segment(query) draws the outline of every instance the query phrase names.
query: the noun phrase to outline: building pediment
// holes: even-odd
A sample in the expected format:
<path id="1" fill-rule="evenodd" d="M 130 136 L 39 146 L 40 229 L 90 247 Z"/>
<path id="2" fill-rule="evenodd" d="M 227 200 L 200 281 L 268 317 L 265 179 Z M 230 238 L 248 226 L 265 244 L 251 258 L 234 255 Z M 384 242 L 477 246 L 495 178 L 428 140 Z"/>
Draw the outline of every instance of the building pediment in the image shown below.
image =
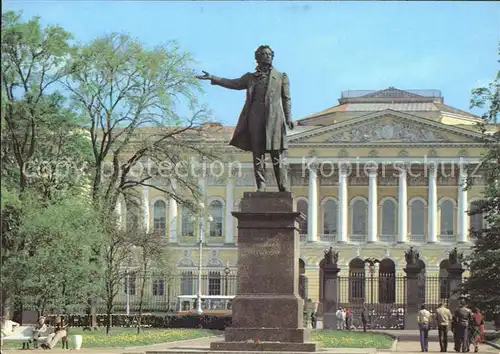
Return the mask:
<path id="1" fill-rule="evenodd" d="M 302 133 L 289 138 L 290 144 L 306 144 L 310 143 L 321 144 L 333 144 L 388 143 L 404 143 L 413 144 L 424 143 L 428 144 L 437 143 L 477 143 L 481 137 L 479 133 L 408 114 L 389 110 L 362 116 L 345 122 L 341 122 Z"/>

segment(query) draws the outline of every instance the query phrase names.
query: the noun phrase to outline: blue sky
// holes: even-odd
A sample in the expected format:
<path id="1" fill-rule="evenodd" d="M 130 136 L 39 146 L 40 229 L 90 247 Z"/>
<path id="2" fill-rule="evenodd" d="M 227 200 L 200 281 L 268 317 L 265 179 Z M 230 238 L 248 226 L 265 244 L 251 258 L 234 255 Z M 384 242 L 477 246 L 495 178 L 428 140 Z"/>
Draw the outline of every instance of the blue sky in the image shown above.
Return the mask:
<path id="1" fill-rule="evenodd" d="M 216 75 L 232 78 L 254 69 L 253 51 L 261 44 L 269 44 L 275 51 L 275 67 L 290 76 L 293 119 L 299 119 L 335 105 L 342 91 L 360 89 L 382 89 L 392 86 L 402 89 L 440 89 L 446 104 L 469 111 L 470 89 L 489 82 L 498 71 L 497 50 L 500 37 L 500 4 L 493 2 L 345 2 L 195 1 L 176 2 L 164 1 L 39 1 L 3 0 L 3 10 L 22 10 L 25 18 L 40 15 L 44 24 L 58 24 L 74 34 L 78 41 L 87 42 L 103 34 L 116 31 L 129 33 L 150 46 L 174 39 L 197 60 L 196 69 L 205 70 Z M 245 98 L 244 92 L 226 90 L 206 83 L 205 92 L 200 99 L 211 108 L 216 119 L 226 124 L 235 124 Z"/>

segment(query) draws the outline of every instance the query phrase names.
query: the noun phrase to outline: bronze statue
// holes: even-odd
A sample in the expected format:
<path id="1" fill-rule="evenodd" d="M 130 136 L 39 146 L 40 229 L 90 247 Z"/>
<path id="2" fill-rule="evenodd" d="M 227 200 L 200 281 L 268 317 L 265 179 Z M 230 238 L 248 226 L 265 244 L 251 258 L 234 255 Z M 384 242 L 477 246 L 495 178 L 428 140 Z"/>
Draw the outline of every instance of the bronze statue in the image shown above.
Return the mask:
<path id="1" fill-rule="evenodd" d="M 459 253 L 457 247 L 456 247 L 451 251 L 449 253 L 449 261 L 450 265 L 453 265 L 462 264 L 463 258 L 463 253 Z"/>
<path id="2" fill-rule="evenodd" d="M 418 259 L 419 261 L 420 256 L 419 252 L 412 247 L 409 247 L 411 248 L 407 251 L 405 251 L 405 258 L 407 265 L 417 265 Z"/>
<path id="3" fill-rule="evenodd" d="M 203 80 L 210 80 L 212 85 L 218 85 L 229 89 L 240 90 L 247 89 L 246 100 L 231 140 L 229 144 L 245 151 L 251 151 L 253 155 L 254 171 L 258 191 L 265 191 L 266 184 L 265 171 L 265 152 L 270 154 L 279 191 L 286 191 L 286 180 L 287 176 L 285 166 L 283 166 L 284 151 L 288 149 L 286 134 L 286 126 L 290 130 L 294 128 L 291 115 L 291 103 L 289 81 L 287 74 L 278 72 L 272 65 L 274 54 L 273 50 L 267 45 L 261 45 L 255 52 L 257 67 L 254 73 L 249 72 L 236 79 L 230 79 L 222 78 L 211 75 L 205 71 L 196 78 Z"/>
<path id="4" fill-rule="evenodd" d="M 338 251 L 333 251 L 333 247 L 328 248 L 330 249 L 324 251 L 324 256 L 325 264 L 337 264 L 338 262 Z"/>

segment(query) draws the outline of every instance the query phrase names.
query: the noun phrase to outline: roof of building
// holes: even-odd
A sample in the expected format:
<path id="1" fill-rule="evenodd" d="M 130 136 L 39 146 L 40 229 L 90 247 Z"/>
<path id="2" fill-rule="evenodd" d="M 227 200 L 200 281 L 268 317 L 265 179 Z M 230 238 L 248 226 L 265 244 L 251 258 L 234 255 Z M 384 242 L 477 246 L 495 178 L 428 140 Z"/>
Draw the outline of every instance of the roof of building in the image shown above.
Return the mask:
<path id="1" fill-rule="evenodd" d="M 333 115 L 344 112 L 370 112 L 386 110 L 388 109 L 397 111 L 410 112 L 443 112 L 461 115 L 470 118 L 479 120 L 480 117 L 444 104 L 444 100 L 439 90 L 401 90 L 390 86 L 389 88 L 381 90 L 351 90 L 342 92 L 341 97 L 338 104 L 319 112 L 310 115 L 300 120 L 299 123 L 311 121 L 313 119 L 331 114 Z"/>

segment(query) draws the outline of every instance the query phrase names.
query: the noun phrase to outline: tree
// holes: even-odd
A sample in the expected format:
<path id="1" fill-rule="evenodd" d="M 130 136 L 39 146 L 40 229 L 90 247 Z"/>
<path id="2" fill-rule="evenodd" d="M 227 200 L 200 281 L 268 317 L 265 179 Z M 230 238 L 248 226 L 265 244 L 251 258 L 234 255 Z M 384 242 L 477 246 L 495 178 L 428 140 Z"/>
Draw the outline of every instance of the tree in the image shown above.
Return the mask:
<path id="1" fill-rule="evenodd" d="M 1 172 L 2 182 L 2 308 L 10 316 L 10 304 L 14 299 L 18 304 L 27 299 L 28 283 L 31 290 L 42 289 L 47 282 L 41 277 L 35 278 L 41 273 L 29 268 L 43 252 L 52 253 L 44 246 L 52 243 L 51 238 L 57 236 L 62 243 L 71 244 L 73 237 L 81 235 L 77 224 L 71 224 L 69 215 L 60 211 L 72 210 L 77 216 L 82 210 L 81 205 L 85 203 L 84 188 L 88 176 L 82 168 L 88 160 L 91 144 L 81 128 L 79 118 L 69 108 L 64 97 L 60 94 L 58 81 L 66 74 L 64 66 L 72 49 L 69 43 L 71 35 L 58 26 L 49 26 L 42 28 L 37 17 L 25 22 L 20 22 L 20 15 L 10 11 L 2 14 L 2 73 L 1 84 L 2 104 L 1 108 L 2 128 Z M 64 279 L 66 269 L 61 267 L 51 268 L 52 275 L 59 280 Z M 64 297 L 72 298 L 70 287 L 66 286 Z M 87 222 L 91 216 L 84 212 L 81 222 Z M 50 225 L 40 223 L 46 216 L 52 221 Z M 44 294 L 39 300 L 43 303 L 50 301 Z M 23 259 L 28 256 L 32 256 L 28 262 Z M 75 228 L 64 229 L 69 224 Z M 94 226 L 95 221 L 87 223 Z"/>
<path id="2" fill-rule="evenodd" d="M 2 14 L 2 84 L 2 122 L 5 126 L 2 130 L 2 164 L 8 164 L 8 168 L 2 169 L 2 179 L 6 180 L 17 179 L 17 186 L 21 192 L 28 186 L 28 179 L 26 167 L 36 155 L 44 142 L 47 135 L 51 135 L 49 120 L 62 122 L 61 118 L 68 122 L 70 118 L 64 119 L 69 112 L 62 109 L 64 102 L 64 97 L 57 92 L 58 82 L 65 74 L 64 65 L 71 50 L 69 43 L 71 35 L 58 26 L 49 26 L 42 29 L 37 16 L 26 22 L 20 22 L 20 15 L 10 11 Z"/>
<path id="3" fill-rule="evenodd" d="M 480 128 L 483 134 L 486 151 L 482 161 L 483 176 L 486 186 L 482 198 L 470 212 L 471 215 L 480 214 L 485 218 L 487 226 L 482 230 L 472 231 L 471 235 L 475 240 L 472 253 L 468 259 L 470 266 L 470 276 L 463 284 L 462 292 L 470 297 L 471 301 L 488 315 L 500 314 L 500 185 L 499 181 L 500 171 L 500 136 L 499 123 L 500 101 L 500 71 L 498 71 L 496 77 L 488 87 L 484 87 L 473 90 L 471 103 L 471 107 L 487 108 Z"/>
<path id="4" fill-rule="evenodd" d="M 188 54 L 182 52 L 176 44 L 172 42 L 152 49 L 145 48 L 140 42 L 126 35 L 114 33 L 97 39 L 75 51 L 66 68 L 67 75 L 62 82 L 71 95 L 71 100 L 79 115 L 84 116 L 91 141 L 93 154 L 92 165 L 91 193 L 95 208 L 99 211 L 108 236 L 105 254 L 105 270 L 107 286 L 107 308 L 110 312 L 115 287 L 122 279 L 119 270 L 130 251 L 125 248 L 132 246 L 128 233 L 116 228 L 116 223 L 110 221 L 113 217 L 118 200 L 122 199 L 129 205 L 135 203 L 138 187 L 145 186 L 161 191 L 167 196 L 194 208 L 200 196 L 198 179 L 191 173 L 182 173 L 191 170 L 190 161 L 185 158 L 193 154 L 201 157 L 210 156 L 204 145 L 200 143 L 201 125 L 207 119 L 207 111 L 197 104 L 196 93 L 200 89 L 191 66 L 192 60 Z M 183 107 L 188 109 L 185 117 L 179 113 Z"/>
<path id="5" fill-rule="evenodd" d="M 171 266 L 168 261 L 169 257 L 169 252 L 167 247 L 167 243 L 162 234 L 160 234 L 153 232 L 148 232 L 145 230 L 139 230 L 135 234 L 134 243 L 139 249 L 140 253 L 139 258 L 139 268 L 136 272 L 142 280 L 139 296 L 139 308 L 137 320 L 137 332 L 139 335 L 141 329 L 143 312 L 143 305 L 145 293 L 146 280 L 148 275 L 152 275 L 164 277 L 168 275 L 171 270 Z"/>
<path id="6" fill-rule="evenodd" d="M 50 309 L 54 312 L 79 310 L 77 305 L 88 296 L 88 292 L 95 292 L 98 287 L 97 282 L 89 282 L 88 279 L 96 276 L 99 272 L 98 264 L 90 264 L 89 252 L 95 245 L 100 243 L 102 233 L 96 221 L 97 217 L 90 205 L 79 198 L 70 198 L 46 205 L 35 195 L 24 192 L 22 200 L 15 202 L 22 211 L 17 219 L 19 223 L 15 234 L 9 234 L 4 238 L 5 246 L 2 253 L 2 289 L 16 289 L 10 294 L 14 303 L 33 304 L 40 314 Z M 8 203 L 6 209 L 15 205 Z"/>

